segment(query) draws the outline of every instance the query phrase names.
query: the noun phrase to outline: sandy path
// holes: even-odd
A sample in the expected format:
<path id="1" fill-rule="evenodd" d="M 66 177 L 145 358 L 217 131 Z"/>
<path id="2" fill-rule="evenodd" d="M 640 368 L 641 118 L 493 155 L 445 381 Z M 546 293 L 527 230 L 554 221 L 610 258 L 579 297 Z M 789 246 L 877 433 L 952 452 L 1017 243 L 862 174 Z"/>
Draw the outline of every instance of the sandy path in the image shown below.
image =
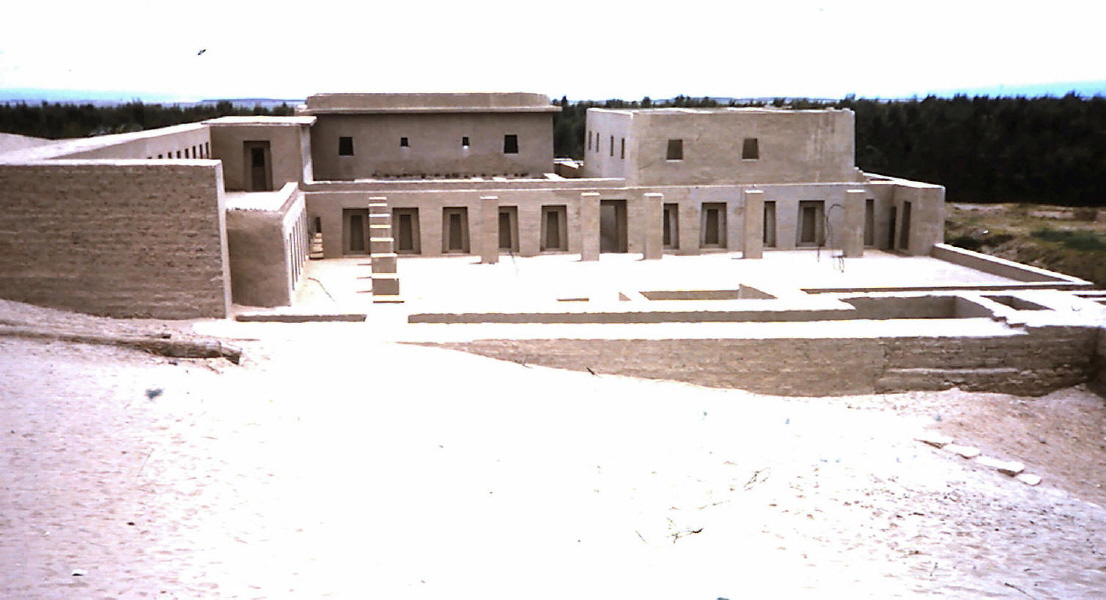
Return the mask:
<path id="1" fill-rule="evenodd" d="M 965 596 L 1059 598 L 1092 597 L 1106 587 L 1106 511 L 1046 483 L 1034 489 L 911 440 L 914 433 L 935 421 L 925 410 L 908 417 L 881 408 L 904 402 L 910 395 L 819 400 L 764 397 L 739 391 L 534 368 L 438 349 L 361 341 L 350 325 L 274 326 L 287 339 L 245 344 L 250 361 L 240 368 L 220 361 L 172 361 L 121 349 L 0 339 L 0 459 L 4 472 L 0 508 L 0 596 L 37 598 L 166 597 L 672 598 Z M 972 400 L 949 392 L 927 396 L 951 403 Z"/>

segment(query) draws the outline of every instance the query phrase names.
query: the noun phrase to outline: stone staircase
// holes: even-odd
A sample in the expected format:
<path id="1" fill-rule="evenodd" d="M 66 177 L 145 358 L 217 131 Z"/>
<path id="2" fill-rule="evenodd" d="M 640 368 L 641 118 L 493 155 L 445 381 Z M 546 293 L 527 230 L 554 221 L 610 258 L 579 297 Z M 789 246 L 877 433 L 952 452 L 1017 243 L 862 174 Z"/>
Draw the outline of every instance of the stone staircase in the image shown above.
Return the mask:
<path id="1" fill-rule="evenodd" d="M 394 250 L 394 239 L 392 233 L 391 213 L 384 198 L 370 198 L 369 209 L 370 248 L 372 275 L 372 291 L 374 303 L 397 303 L 402 302 L 399 296 L 399 280 L 397 272 L 397 255 Z"/>

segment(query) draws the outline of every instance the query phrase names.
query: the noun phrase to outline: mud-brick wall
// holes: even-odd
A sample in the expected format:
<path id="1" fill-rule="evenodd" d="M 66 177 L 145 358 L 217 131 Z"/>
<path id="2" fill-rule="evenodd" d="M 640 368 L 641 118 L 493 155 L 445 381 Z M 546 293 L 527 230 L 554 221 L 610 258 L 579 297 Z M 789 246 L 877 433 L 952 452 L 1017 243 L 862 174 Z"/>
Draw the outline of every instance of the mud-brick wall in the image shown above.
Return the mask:
<path id="1" fill-rule="evenodd" d="M 444 344 L 440 346 L 522 363 L 657 379 L 668 379 L 721 388 L 734 388 L 779 395 L 820 396 L 959 387 L 966 390 L 1038 395 L 1087 381 L 1092 374 L 1096 328 L 1057 327 L 1032 329 L 1023 334 L 983 337 L 914 337 L 892 338 L 661 340 L 486 340 Z"/>
<path id="2" fill-rule="evenodd" d="M 229 299 L 221 167 L 217 161 L 205 160 L 165 162 L 128 160 L 124 161 L 60 161 L 27 165 L 0 165 L 0 297 L 46 306 L 114 317 L 193 318 L 226 316 Z"/>

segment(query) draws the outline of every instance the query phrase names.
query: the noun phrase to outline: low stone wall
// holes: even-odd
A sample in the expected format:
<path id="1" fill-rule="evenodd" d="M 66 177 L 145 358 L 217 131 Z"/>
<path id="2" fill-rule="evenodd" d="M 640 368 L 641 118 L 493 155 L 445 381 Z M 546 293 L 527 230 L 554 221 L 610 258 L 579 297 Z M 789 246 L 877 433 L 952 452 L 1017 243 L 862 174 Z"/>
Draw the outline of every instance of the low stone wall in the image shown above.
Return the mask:
<path id="1" fill-rule="evenodd" d="M 0 165 L 4 193 L 0 198 L 0 297 L 44 306 L 114 317 L 194 318 L 226 316 L 229 298 L 221 171 L 218 161 L 141 161 L 56 161 L 24 165 Z"/>
<path id="2" fill-rule="evenodd" d="M 945 244 L 935 244 L 930 252 L 931 257 L 987 273 L 1023 282 L 1042 283 L 1056 283 L 1071 287 L 1094 287 L 1089 282 L 1059 273 L 960 248 Z"/>
<path id="3" fill-rule="evenodd" d="M 801 339 L 633 340 L 484 340 L 434 345 L 500 359 L 543 366 L 656 379 L 667 379 L 720 388 L 738 388 L 760 393 L 801 396 L 841 395 L 959 387 L 966 390 L 1038 395 L 1087 381 L 1093 374 L 1097 328 L 1045 327 L 1010 336 Z"/>

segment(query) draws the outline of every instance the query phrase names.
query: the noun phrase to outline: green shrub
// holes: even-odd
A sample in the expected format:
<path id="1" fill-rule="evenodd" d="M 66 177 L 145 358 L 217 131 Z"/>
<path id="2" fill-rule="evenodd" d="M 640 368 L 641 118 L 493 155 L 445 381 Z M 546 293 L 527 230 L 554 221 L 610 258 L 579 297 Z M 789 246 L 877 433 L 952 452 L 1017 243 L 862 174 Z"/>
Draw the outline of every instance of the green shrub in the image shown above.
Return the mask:
<path id="1" fill-rule="evenodd" d="M 1045 241 L 1057 243 L 1071 249 L 1085 252 L 1106 250 L 1106 240 L 1100 235 L 1092 231 L 1080 230 L 1076 231 L 1041 228 L 1032 232 L 1032 236 Z"/>

